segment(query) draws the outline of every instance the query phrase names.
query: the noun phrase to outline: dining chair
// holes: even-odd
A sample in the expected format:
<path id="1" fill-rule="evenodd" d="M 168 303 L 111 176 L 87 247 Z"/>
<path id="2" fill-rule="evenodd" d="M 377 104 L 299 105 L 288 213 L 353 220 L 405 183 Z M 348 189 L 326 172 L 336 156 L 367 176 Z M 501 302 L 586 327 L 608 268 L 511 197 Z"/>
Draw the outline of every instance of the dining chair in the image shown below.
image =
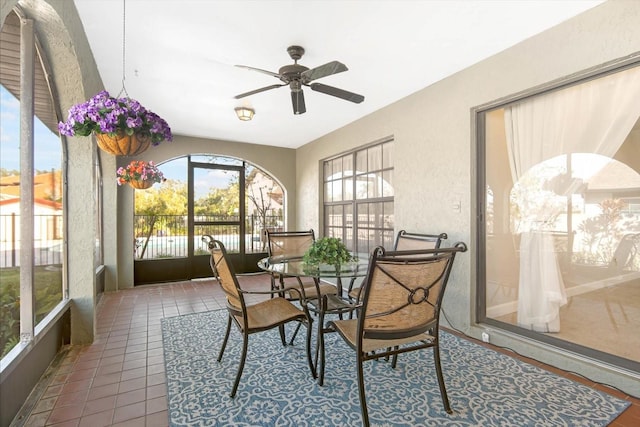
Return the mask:
<path id="1" fill-rule="evenodd" d="M 211 254 L 210 263 L 212 270 L 226 296 L 228 315 L 227 327 L 217 361 L 221 362 L 230 334 L 232 324 L 235 324 L 242 335 L 242 351 L 239 366 L 231 392 L 230 397 L 235 397 L 247 356 L 248 342 L 250 335 L 283 326 L 290 322 L 296 321 L 307 326 L 308 331 L 306 344 L 308 362 L 311 373 L 315 377 L 315 370 L 311 356 L 311 320 L 308 311 L 299 308 L 284 298 L 276 295 L 284 291 L 298 292 L 295 287 L 263 291 L 249 291 L 242 288 L 237 279 L 232 265 L 229 261 L 224 244 L 210 236 L 203 236 L 203 240 L 207 240 L 208 248 Z M 245 302 L 245 295 L 254 294 L 272 294 L 276 293 L 275 297 L 250 305 Z M 284 337 L 281 335 L 282 341 L 285 346 Z"/>
<path id="2" fill-rule="evenodd" d="M 274 261 L 283 261 L 295 259 L 302 259 L 305 253 L 311 246 L 315 240 L 315 235 L 313 229 L 304 231 L 266 231 L 268 256 Z M 294 301 L 299 300 L 301 294 L 308 300 L 318 298 L 318 292 L 322 295 L 331 295 L 337 293 L 337 287 L 333 284 L 322 282 L 315 278 L 287 277 L 286 275 L 278 273 L 271 273 L 271 286 L 272 290 L 280 289 L 281 290 L 285 288 L 287 283 L 293 282 L 303 289 L 303 293 L 297 292 L 282 293 L 281 295 L 289 300 Z M 290 340 L 290 344 L 292 344 L 299 329 L 297 327 Z M 284 328 L 281 331 L 284 337 Z"/>
<path id="3" fill-rule="evenodd" d="M 404 230 L 400 230 L 397 235 L 394 244 L 393 251 L 397 251 L 418 250 L 439 248 L 444 240 L 448 238 L 447 233 L 433 234 L 410 233 Z M 354 301 L 358 301 L 361 291 L 361 287 L 357 286 L 354 286 L 356 280 L 351 280 L 348 290 L 348 297 Z"/>
<path id="4" fill-rule="evenodd" d="M 447 413 L 452 413 L 446 390 L 440 358 L 439 319 L 441 305 L 456 253 L 467 251 L 467 246 L 460 241 L 452 247 L 412 251 L 386 251 L 381 247 L 375 249 L 372 254 L 361 301 L 360 313 L 356 319 L 334 320 L 328 323 L 356 353 L 356 365 L 361 412 L 364 426 L 370 426 L 366 401 L 363 362 L 392 355 L 394 368 L 399 354 L 432 347 L 436 375 L 444 408 Z M 372 370 L 370 376 L 384 371 Z"/>

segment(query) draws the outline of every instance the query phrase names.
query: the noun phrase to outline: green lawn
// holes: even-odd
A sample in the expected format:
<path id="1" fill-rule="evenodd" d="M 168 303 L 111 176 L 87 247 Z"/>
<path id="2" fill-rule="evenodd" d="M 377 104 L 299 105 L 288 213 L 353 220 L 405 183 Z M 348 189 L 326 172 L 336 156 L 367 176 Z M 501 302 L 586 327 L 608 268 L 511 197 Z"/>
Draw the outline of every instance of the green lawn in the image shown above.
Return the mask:
<path id="1" fill-rule="evenodd" d="M 20 269 L 16 267 L 0 269 L 0 350 L 3 356 L 19 342 L 20 290 Z M 36 302 L 36 323 L 43 319 L 62 299 L 62 272 L 61 265 L 35 266 L 34 273 L 34 278 Z"/>

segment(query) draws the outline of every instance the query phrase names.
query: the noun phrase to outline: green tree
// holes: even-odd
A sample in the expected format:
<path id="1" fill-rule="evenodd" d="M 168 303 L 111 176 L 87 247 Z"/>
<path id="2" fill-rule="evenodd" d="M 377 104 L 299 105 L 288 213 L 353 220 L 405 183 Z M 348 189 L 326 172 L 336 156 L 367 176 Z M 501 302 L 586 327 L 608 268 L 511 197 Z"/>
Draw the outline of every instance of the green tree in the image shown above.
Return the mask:
<path id="1" fill-rule="evenodd" d="M 584 248 L 583 252 L 577 256 L 579 262 L 600 265 L 607 265 L 612 261 L 618 245 L 622 239 L 625 233 L 638 227 L 638 223 L 630 217 L 628 218 L 623 215 L 623 210 L 627 205 L 622 199 L 605 199 L 598 204 L 601 212 L 597 215 L 586 219 L 578 226 L 578 230 L 583 233 L 582 241 Z"/>
<path id="2" fill-rule="evenodd" d="M 139 257 L 143 258 L 145 252 L 158 220 L 167 222 L 167 216 L 187 215 L 187 188 L 186 183 L 174 180 L 168 180 L 159 185 L 155 185 L 147 190 L 136 190 L 135 195 L 135 214 L 146 216 L 138 221 L 142 222 L 137 224 L 137 228 L 144 234 L 145 240 Z M 134 245 L 138 241 L 134 238 Z M 163 224 L 163 228 L 166 228 L 166 224 Z"/>
<path id="3" fill-rule="evenodd" d="M 194 211 L 196 215 L 212 215 L 229 216 L 238 215 L 239 205 L 239 184 L 237 180 L 232 180 L 227 188 L 213 188 L 207 195 L 200 198 L 194 202 Z"/>
<path id="4" fill-rule="evenodd" d="M 268 229 L 267 216 L 270 210 L 272 210 L 272 198 L 268 194 L 268 190 L 266 186 L 259 187 L 257 190 L 259 194 L 254 190 L 254 186 L 249 186 L 249 191 L 248 198 L 253 204 L 258 215 L 260 223 L 259 225 L 262 245 L 262 251 L 266 250 L 267 241 L 266 238 L 266 230 Z"/>
<path id="5" fill-rule="evenodd" d="M 0 168 L 0 177 L 13 176 L 17 176 L 20 174 L 19 170 L 12 169 Z"/>

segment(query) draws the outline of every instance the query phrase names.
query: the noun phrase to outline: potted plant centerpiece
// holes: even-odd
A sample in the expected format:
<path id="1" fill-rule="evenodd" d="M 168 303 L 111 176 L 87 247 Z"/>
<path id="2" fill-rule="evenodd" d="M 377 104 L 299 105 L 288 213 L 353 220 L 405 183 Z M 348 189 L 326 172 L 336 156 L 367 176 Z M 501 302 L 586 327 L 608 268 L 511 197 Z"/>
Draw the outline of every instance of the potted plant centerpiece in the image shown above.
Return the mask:
<path id="1" fill-rule="evenodd" d="M 351 263 L 357 260 L 349 251 L 340 238 L 330 237 L 325 237 L 315 241 L 304 254 L 303 261 L 308 269 L 315 269 L 339 271 L 342 270 Z"/>
<path id="2" fill-rule="evenodd" d="M 138 160 L 130 162 L 126 167 L 120 167 L 116 172 L 118 186 L 127 183 L 134 188 L 139 189 L 145 189 L 150 188 L 155 182 L 162 183 L 165 179 L 163 174 L 152 161 L 147 162 Z"/>
<path id="3" fill-rule="evenodd" d="M 156 114 L 142 106 L 139 102 L 131 98 L 114 98 L 106 91 L 101 91 L 86 102 L 75 105 L 69 110 L 68 119 L 64 122 L 60 122 L 58 126 L 59 131 L 62 135 L 71 136 L 77 135 L 88 136 L 93 132 L 96 136 L 98 145 L 102 150 L 115 155 L 122 155 L 127 156 L 140 154 L 152 145 L 156 146 L 165 140 L 171 141 L 173 137 L 167 122 Z"/>

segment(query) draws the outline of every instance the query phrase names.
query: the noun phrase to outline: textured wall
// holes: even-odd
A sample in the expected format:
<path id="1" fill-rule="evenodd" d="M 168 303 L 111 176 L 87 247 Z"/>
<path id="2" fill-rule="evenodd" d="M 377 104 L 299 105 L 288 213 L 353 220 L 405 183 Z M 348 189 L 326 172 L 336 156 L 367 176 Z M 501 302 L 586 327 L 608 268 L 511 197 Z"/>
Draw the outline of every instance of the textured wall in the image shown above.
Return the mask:
<path id="1" fill-rule="evenodd" d="M 322 159 L 390 135 L 395 137 L 394 177 L 396 229 L 427 232 L 448 232 L 450 244 L 460 239 L 468 243 L 471 251 L 458 257 L 445 299 L 444 310 L 454 326 L 478 337 L 482 330 L 474 326 L 476 286 L 475 279 L 476 257 L 475 226 L 475 142 L 472 109 L 510 95 L 640 52 L 640 2 L 631 0 L 611 0 L 597 7 L 403 99 L 362 119 L 297 149 L 297 179 L 299 191 L 297 208 L 298 228 L 321 230 L 319 168 Z M 638 394 L 638 380 L 598 366 L 555 354 L 546 346 L 513 338 L 506 335 L 496 338 L 500 343 L 565 368 L 578 369 L 596 379 L 607 380 Z M 460 200 L 461 212 L 454 211 L 451 206 Z"/>

